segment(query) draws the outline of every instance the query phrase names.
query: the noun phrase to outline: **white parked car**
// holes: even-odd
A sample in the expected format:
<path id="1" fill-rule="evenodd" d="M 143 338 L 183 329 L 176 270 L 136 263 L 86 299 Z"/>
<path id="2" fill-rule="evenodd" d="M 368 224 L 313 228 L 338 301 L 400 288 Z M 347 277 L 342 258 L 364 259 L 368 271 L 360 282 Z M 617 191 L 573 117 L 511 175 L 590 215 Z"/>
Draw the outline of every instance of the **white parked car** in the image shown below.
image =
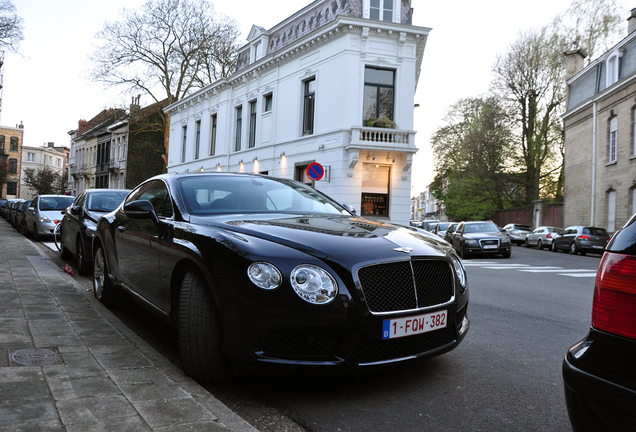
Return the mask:
<path id="1" fill-rule="evenodd" d="M 540 226 L 527 235 L 525 242 L 525 247 L 530 248 L 528 247 L 535 246 L 540 249 L 547 248 L 549 249 L 554 239 L 557 235 L 563 231 L 563 228 L 547 226 Z"/>

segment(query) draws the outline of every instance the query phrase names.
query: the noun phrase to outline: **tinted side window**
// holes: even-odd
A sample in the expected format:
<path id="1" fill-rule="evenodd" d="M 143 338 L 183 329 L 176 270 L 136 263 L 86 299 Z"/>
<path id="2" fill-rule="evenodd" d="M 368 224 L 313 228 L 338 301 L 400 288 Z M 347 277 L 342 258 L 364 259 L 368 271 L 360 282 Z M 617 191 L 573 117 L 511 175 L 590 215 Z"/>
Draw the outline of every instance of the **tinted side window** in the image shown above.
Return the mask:
<path id="1" fill-rule="evenodd" d="M 170 218 L 173 214 L 172 203 L 168 190 L 164 182 L 160 180 L 156 180 L 145 184 L 130 194 L 126 202 L 127 203 L 138 200 L 147 200 L 151 202 L 158 217 Z"/>

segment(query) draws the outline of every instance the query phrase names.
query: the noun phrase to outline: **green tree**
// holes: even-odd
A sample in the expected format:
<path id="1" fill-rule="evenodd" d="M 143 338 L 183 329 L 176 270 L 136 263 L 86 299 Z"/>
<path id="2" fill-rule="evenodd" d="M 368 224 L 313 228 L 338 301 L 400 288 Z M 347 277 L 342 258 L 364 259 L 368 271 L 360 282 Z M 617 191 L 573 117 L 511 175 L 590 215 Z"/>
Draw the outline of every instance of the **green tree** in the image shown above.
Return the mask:
<path id="1" fill-rule="evenodd" d="M 48 166 L 44 165 L 36 170 L 30 169 L 26 169 L 24 172 L 24 183 L 29 187 L 35 191 L 36 195 L 49 194 L 63 194 L 65 191 L 64 179 L 61 173 L 58 173 Z"/>
<path id="2" fill-rule="evenodd" d="M 435 157 L 435 167 L 438 174 L 435 182 L 434 193 L 444 204 L 446 214 L 453 219 L 485 219 L 507 205 L 514 192 L 508 188 L 506 165 L 510 157 L 512 135 L 505 110 L 495 97 L 463 99 L 452 106 L 447 113 L 445 124 L 436 131 L 432 138 L 432 147 Z"/>

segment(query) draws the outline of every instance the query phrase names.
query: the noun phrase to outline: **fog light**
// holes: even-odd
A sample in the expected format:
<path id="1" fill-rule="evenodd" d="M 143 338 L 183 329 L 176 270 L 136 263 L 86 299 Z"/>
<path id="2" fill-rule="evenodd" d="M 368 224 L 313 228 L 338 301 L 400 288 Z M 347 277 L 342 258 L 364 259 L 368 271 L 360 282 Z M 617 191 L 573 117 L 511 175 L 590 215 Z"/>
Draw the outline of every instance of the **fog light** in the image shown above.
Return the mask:
<path id="1" fill-rule="evenodd" d="M 469 321 L 466 315 L 464 317 L 461 323 L 458 331 L 460 336 L 465 334 L 467 331 L 470 325 Z"/>

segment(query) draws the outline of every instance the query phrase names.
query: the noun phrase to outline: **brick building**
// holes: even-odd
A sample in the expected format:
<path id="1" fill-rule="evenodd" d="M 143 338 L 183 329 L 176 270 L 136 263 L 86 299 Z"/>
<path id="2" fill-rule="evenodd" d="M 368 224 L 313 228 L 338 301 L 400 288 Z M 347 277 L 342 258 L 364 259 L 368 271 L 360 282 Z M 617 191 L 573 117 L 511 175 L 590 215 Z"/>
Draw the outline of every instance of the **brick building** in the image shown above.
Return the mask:
<path id="1" fill-rule="evenodd" d="M 0 197 L 4 199 L 9 199 L 20 198 L 20 177 L 21 169 L 22 149 L 24 130 L 23 123 L 14 127 L 0 126 L 0 157 L 6 158 L 8 166 L 7 182 L 2 186 L 2 190 Z"/>

